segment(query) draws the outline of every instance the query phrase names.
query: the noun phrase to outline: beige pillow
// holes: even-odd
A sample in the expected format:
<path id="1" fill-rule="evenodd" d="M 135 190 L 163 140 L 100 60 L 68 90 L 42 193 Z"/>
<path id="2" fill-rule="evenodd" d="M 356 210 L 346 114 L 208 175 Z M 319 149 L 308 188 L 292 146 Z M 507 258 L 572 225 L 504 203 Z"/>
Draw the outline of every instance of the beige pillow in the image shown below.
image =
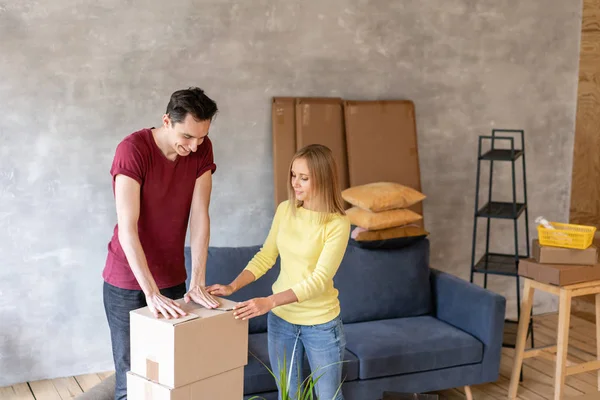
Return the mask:
<path id="1" fill-rule="evenodd" d="M 342 195 L 343 199 L 354 206 L 375 212 L 383 211 L 400 208 L 407 208 L 425 199 L 425 195 L 416 190 L 401 184 L 388 182 L 376 182 L 372 183 L 353 187 L 343 190 Z"/>
<path id="2" fill-rule="evenodd" d="M 422 216 L 415 212 L 407 209 L 400 209 L 378 212 L 377 213 L 368 211 L 357 207 L 353 207 L 345 211 L 352 224 L 369 230 L 375 230 L 401 226 L 410 224 L 418 221 L 422 219 Z"/>
<path id="3" fill-rule="evenodd" d="M 430 233 L 422 227 L 410 225 L 377 230 L 366 230 L 363 228 L 358 227 L 353 230 L 352 237 L 357 241 L 375 241 L 399 238 L 427 235 Z"/>

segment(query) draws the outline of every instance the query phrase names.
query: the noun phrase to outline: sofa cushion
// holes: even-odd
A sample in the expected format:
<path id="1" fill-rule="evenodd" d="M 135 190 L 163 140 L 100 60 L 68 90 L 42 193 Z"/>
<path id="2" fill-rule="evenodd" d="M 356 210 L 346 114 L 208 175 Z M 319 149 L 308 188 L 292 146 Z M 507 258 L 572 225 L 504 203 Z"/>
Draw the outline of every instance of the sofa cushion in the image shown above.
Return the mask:
<path id="1" fill-rule="evenodd" d="M 209 247 L 208 252 L 206 271 L 206 284 L 228 284 L 236 278 L 242 271 L 254 255 L 260 250 L 260 246 L 247 246 L 245 247 Z M 230 296 L 228 298 L 234 301 L 244 301 L 256 297 L 264 297 L 272 294 L 272 286 L 276 279 L 279 273 L 279 257 L 276 263 L 264 276 Z M 267 328 L 267 317 L 264 315 L 256 318 L 252 318 L 249 322 L 249 333 L 255 333 L 266 332 Z M 191 279 L 191 251 L 189 247 L 185 247 L 185 255 L 187 275 L 186 286 L 189 287 L 189 283 Z"/>
<path id="2" fill-rule="evenodd" d="M 268 333 L 258 333 L 249 335 L 249 352 L 248 363 L 245 368 L 244 373 L 244 394 L 266 392 L 277 390 L 275 380 L 266 368 L 262 365 L 260 361 L 270 368 L 268 349 Z M 343 376 L 345 376 L 345 381 L 350 381 L 358 379 L 359 365 L 358 359 L 347 350 L 345 353 L 345 361 L 343 365 Z M 305 353 L 304 362 L 304 369 L 303 373 L 306 378 L 310 373 L 310 367 Z"/>
<path id="3" fill-rule="evenodd" d="M 483 353 L 483 346 L 480 341 L 468 334 L 431 316 L 422 316 L 358 323 L 345 325 L 345 330 L 347 341 L 347 349 L 359 358 L 360 366 L 360 379 L 367 379 L 439 369 L 481 362 Z"/>
<path id="4" fill-rule="evenodd" d="M 400 249 L 411 245 L 422 239 L 426 238 L 429 233 L 423 227 L 408 226 L 404 227 L 392 228 L 378 231 L 369 231 L 359 227 L 353 227 L 349 244 L 360 248 L 373 250 L 384 249 Z"/>
<path id="5" fill-rule="evenodd" d="M 383 229 L 407 225 L 421 220 L 423 216 L 409 209 L 397 209 L 375 213 L 355 207 L 346 210 L 346 214 L 352 224 L 366 229 L 373 230 Z"/>
<path id="6" fill-rule="evenodd" d="M 374 182 L 361 185 L 353 186 L 342 191 L 342 198 L 352 205 L 374 212 L 378 212 L 401 208 L 407 208 L 425 199 L 427 197 L 420 192 L 410 187 L 394 182 Z"/>
<path id="7" fill-rule="evenodd" d="M 424 228 L 415 224 L 402 226 L 379 230 L 369 230 L 355 226 L 351 226 L 351 238 L 358 242 L 367 241 L 379 241 L 397 238 L 403 238 L 420 236 L 424 237 L 430 234 Z"/>
<path id="8" fill-rule="evenodd" d="M 340 267 L 334 279 L 334 284 L 339 292 L 342 319 L 345 324 L 349 323 L 423 315 L 432 313 L 432 303 L 431 288 L 429 276 L 429 242 L 426 238 L 401 249 L 377 250 L 369 250 L 349 245 Z"/>

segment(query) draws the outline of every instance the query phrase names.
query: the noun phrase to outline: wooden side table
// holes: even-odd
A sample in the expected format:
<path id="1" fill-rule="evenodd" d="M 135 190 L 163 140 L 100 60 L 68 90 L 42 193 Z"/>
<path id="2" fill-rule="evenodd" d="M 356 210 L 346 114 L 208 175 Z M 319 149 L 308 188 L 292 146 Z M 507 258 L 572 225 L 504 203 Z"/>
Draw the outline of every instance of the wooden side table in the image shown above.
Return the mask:
<path id="1" fill-rule="evenodd" d="M 519 381 L 523 360 L 527 358 L 538 357 L 552 360 L 556 362 L 554 390 L 554 399 L 559 400 L 563 399 L 563 390 L 566 376 L 597 370 L 600 370 L 600 322 L 600 280 L 593 281 L 559 287 L 554 285 L 538 282 L 528 278 L 524 278 L 524 293 L 518 328 L 513 368 L 510 382 L 508 399 L 516 399 Z M 572 297 L 595 294 L 597 356 L 598 360 L 576 364 L 567 360 L 568 340 Z M 536 289 L 551 293 L 559 296 L 559 305 L 557 341 L 557 345 L 529 349 L 525 351 L 525 346 L 527 333 L 533 301 L 533 296 Z M 600 390 L 600 371 L 598 371 L 598 386 Z"/>

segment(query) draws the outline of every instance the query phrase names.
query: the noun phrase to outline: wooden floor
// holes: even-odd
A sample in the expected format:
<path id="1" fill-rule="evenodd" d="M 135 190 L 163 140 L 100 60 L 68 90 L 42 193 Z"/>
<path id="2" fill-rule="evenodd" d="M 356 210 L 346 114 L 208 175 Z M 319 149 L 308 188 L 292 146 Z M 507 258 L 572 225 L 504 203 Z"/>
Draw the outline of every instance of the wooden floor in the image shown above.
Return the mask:
<path id="1" fill-rule="evenodd" d="M 0 388 L 0 400 L 52 400 L 71 399 L 94 386 L 112 373 L 112 371 L 71 377 L 23 383 L 8 387 Z M 554 363 L 544 359 L 533 358 L 525 360 L 524 379 L 519 388 L 518 399 L 529 400 L 553 399 L 553 389 Z M 596 349 L 595 324 L 572 314 L 569 341 L 569 359 L 576 362 L 596 360 Z M 477 400 L 494 399 L 506 400 L 510 374 L 513 363 L 513 349 L 504 348 L 502 354 L 499 380 L 494 383 L 472 386 L 473 398 Z M 534 317 L 534 331 L 536 347 L 546 345 L 555 344 L 557 320 L 557 314 L 553 313 Z M 566 377 L 566 394 L 567 398 L 580 396 L 584 394 L 597 392 L 598 377 L 594 371 L 582 374 Z M 452 399 L 465 399 L 463 388 L 440 391 L 441 398 Z"/>

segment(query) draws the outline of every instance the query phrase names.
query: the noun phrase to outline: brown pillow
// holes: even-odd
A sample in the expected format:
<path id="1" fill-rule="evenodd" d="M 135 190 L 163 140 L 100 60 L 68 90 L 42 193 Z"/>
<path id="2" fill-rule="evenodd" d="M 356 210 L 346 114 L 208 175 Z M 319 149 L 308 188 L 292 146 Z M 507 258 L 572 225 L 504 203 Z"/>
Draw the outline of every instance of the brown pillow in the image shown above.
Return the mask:
<path id="1" fill-rule="evenodd" d="M 363 228 L 358 227 L 353 230 L 352 237 L 357 241 L 373 241 L 386 240 L 395 238 L 399 238 L 419 236 L 426 236 L 430 233 L 421 227 L 413 225 L 406 226 L 402 226 L 378 230 L 366 230 Z"/>
<path id="2" fill-rule="evenodd" d="M 351 224 L 370 230 L 375 230 L 401 226 L 410 224 L 418 221 L 422 219 L 422 216 L 415 212 L 407 209 L 400 209 L 378 212 L 377 213 L 368 211 L 357 207 L 353 207 L 345 211 L 350 220 Z"/>
<path id="3" fill-rule="evenodd" d="M 425 195 L 416 190 L 398 183 L 384 182 L 376 182 L 372 183 L 353 187 L 343 190 L 342 195 L 343 199 L 354 206 L 375 212 L 383 211 L 400 208 L 407 208 L 425 199 Z"/>

